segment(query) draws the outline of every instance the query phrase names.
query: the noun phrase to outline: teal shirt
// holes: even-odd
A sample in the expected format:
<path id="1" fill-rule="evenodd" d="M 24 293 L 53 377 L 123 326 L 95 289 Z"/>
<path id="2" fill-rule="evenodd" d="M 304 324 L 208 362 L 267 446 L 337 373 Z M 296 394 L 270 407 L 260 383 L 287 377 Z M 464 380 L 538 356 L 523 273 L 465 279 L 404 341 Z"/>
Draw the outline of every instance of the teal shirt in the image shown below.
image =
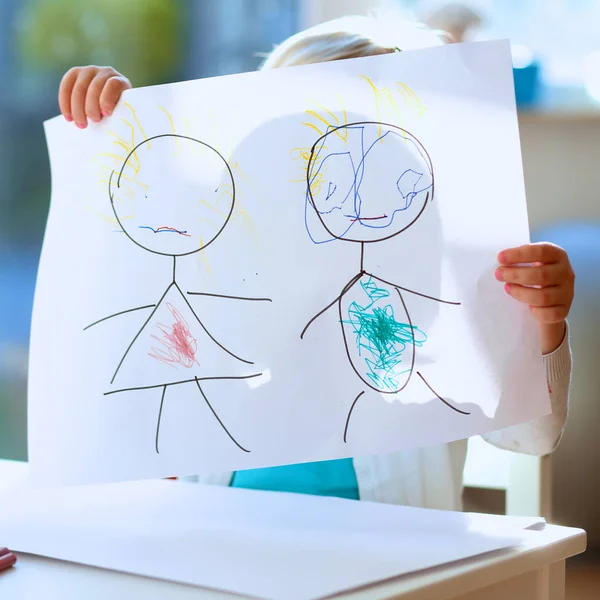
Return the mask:
<path id="1" fill-rule="evenodd" d="M 306 463 L 241 471 L 235 472 L 231 483 L 232 487 L 269 491 L 290 492 L 326 496 L 331 496 L 359 500 L 358 484 L 352 458 L 329 461 Z"/>

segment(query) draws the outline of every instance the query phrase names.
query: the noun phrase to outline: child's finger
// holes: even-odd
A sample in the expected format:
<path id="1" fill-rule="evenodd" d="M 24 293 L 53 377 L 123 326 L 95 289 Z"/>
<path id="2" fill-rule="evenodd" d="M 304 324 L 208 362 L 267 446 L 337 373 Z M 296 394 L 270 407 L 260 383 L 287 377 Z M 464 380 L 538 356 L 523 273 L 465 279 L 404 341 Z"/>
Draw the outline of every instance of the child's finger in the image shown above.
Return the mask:
<path id="1" fill-rule="evenodd" d="M 73 87 L 71 98 L 71 106 L 72 116 L 77 126 L 82 129 L 87 126 L 87 118 L 85 110 L 86 95 L 90 84 L 97 74 L 97 69 L 87 68 L 80 71 Z"/>
<path id="2" fill-rule="evenodd" d="M 118 74 L 117 75 L 110 77 L 106 82 L 100 96 L 100 108 L 103 116 L 109 116 L 113 111 L 123 91 L 132 88 L 131 84 L 127 78 Z"/>
<path id="3" fill-rule="evenodd" d="M 530 309 L 533 317 L 539 322 L 552 324 L 561 323 L 567 318 L 568 312 L 568 307 L 560 305 L 547 307 L 535 307 L 531 306 Z"/>
<path id="4" fill-rule="evenodd" d="M 73 67 L 64 75 L 60 83 L 58 100 L 60 111 L 68 122 L 73 120 L 71 109 L 71 98 L 73 89 L 79 73 L 81 69 L 78 67 Z"/>
<path id="5" fill-rule="evenodd" d="M 521 286 L 514 284 L 506 284 L 505 289 L 507 293 L 517 300 L 535 307 L 550 307 L 560 305 L 564 302 L 564 292 L 560 286 L 545 287 L 540 289 Z"/>
<path id="6" fill-rule="evenodd" d="M 102 117 L 100 103 L 100 98 L 103 90 L 107 82 L 108 79 L 114 75 L 114 71 L 111 69 L 100 69 L 89 85 L 86 96 L 85 103 L 85 111 L 87 116 L 94 122 L 99 122 Z"/>
<path id="7" fill-rule="evenodd" d="M 0 572 L 11 567 L 17 562 L 17 558 L 15 554 L 9 552 L 0 557 Z"/>
<path id="8" fill-rule="evenodd" d="M 507 267 L 501 267 L 496 270 L 496 278 L 500 281 L 517 284 L 547 286 L 556 285 L 563 282 L 566 277 L 565 269 L 562 264 L 552 264 L 539 266 Z"/>
<path id="9" fill-rule="evenodd" d="M 564 250 L 554 244 L 546 243 L 530 244 L 505 250 L 500 253 L 498 257 L 500 264 L 505 265 L 511 265 L 525 263 L 535 263 L 537 262 L 545 264 L 559 262 L 564 256 Z"/>

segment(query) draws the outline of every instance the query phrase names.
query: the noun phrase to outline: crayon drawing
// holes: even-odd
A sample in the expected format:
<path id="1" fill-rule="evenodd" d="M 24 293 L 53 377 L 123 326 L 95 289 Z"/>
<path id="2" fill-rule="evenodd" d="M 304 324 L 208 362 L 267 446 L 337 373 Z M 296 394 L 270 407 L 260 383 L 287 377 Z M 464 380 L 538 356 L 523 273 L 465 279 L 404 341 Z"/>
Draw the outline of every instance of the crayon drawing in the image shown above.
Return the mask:
<path id="1" fill-rule="evenodd" d="M 318 120 L 327 126 L 309 151 L 306 169 L 305 227 L 310 238 L 317 245 L 337 240 L 355 244 L 359 250 L 357 273 L 331 302 L 309 320 L 299 336 L 304 339 L 313 323 L 330 309 L 336 307 L 347 358 L 364 388 L 354 397 L 346 416 L 342 440 L 347 441 L 351 417 L 357 403 L 368 389 L 387 396 L 390 401 L 406 388 L 414 375 L 445 405 L 460 414 L 469 414 L 450 403 L 430 385 L 422 371 L 415 369 L 416 350 L 427 343 L 427 334 L 412 321 L 405 300 L 405 294 L 440 303 L 460 306 L 460 302 L 444 300 L 405 287 L 365 268 L 365 256 L 370 245 L 394 238 L 414 225 L 434 199 L 434 171 L 430 156 L 420 141 L 408 131 L 394 124 L 380 121 L 363 121 L 347 123 L 346 111 L 338 115 L 328 110 Z M 382 92 L 370 79 L 366 78 L 374 93 L 377 114 L 382 115 Z M 387 113 L 400 118 L 400 109 L 387 89 Z M 409 96 L 422 115 L 424 109 L 413 93 Z M 315 214 L 320 231 L 315 232 Z M 411 88 L 403 86 L 404 94 Z"/>
<path id="2" fill-rule="evenodd" d="M 160 426 L 164 403 L 169 391 L 180 385 L 193 385 L 226 434 L 241 451 L 250 452 L 234 436 L 220 418 L 205 390 L 203 381 L 244 380 L 260 377 L 263 373 L 252 371 L 239 375 L 236 364 L 253 366 L 253 361 L 228 347 L 213 335 L 209 326 L 194 307 L 193 298 L 199 296 L 216 296 L 200 291 L 188 291 L 179 286 L 177 275 L 178 261 L 203 251 L 218 240 L 234 214 L 236 199 L 235 179 L 229 164 L 219 152 L 207 143 L 185 135 L 168 133 L 146 138 L 129 150 L 119 169 L 110 173 L 108 184 L 108 198 L 119 230 L 138 248 L 157 257 L 171 258 L 170 271 L 164 270 L 164 260 L 157 264 L 157 275 L 161 277 L 159 267 L 163 264 L 164 293 L 150 304 L 126 308 L 103 317 L 85 326 L 84 331 L 111 319 L 134 313 L 141 313 L 140 326 L 127 347 L 118 353 L 105 396 L 134 392 L 161 395 L 154 437 L 155 451 L 159 453 Z M 139 386 L 122 388 L 118 387 L 118 377 L 133 349 L 140 345 L 144 346 L 149 370 L 157 363 L 167 365 L 174 372 L 162 384 L 148 386 L 141 380 Z M 219 353 L 231 359 L 231 374 L 214 374 L 207 366 L 207 354 Z M 244 297 L 233 295 L 218 295 L 225 302 L 253 301 L 272 302 L 269 298 Z M 171 157 L 171 165 L 165 163 L 165 157 Z"/>

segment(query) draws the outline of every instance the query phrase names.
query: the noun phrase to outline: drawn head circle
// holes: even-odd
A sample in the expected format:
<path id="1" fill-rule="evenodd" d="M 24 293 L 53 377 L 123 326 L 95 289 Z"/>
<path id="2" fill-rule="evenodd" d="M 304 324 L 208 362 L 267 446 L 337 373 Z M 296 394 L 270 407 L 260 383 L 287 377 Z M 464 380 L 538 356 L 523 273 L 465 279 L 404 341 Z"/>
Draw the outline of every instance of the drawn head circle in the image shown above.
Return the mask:
<path id="1" fill-rule="evenodd" d="M 360 243 L 378 242 L 395 236 L 408 228 L 420 217 L 434 193 L 434 177 L 430 157 L 421 143 L 410 133 L 396 126 L 378 122 L 363 121 L 329 129 L 313 146 L 307 169 L 307 200 L 325 229 L 333 238 Z"/>
<path id="2" fill-rule="evenodd" d="M 119 171 L 112 171 L 109 183 L 109 194 L 115 217 L 126 236 L 137 245 L 152 253 L 173 256 L 181 256 L 195 253 L 205 248 L 217 239 L 231 218 L 235 201 L 235 185 L 231 169 L 221 154 L 209 145 L 190 137 L 171 134 L 165 134 L 149 138 L 141 143 L 130 152 Z"/>

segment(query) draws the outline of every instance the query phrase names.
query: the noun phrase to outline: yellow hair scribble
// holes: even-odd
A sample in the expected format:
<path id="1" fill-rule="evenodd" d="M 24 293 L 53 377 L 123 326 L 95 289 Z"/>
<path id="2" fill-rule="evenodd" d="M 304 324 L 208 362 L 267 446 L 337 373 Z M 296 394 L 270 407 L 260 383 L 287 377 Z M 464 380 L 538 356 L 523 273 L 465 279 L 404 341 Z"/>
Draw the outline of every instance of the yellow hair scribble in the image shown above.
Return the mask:
<path id="1" fill-rule="evenodd" d="M 200 234 L 199 239 L 199 247 L 202 248 L 198 254 L 201 262 L 210 276 L 213 276 L 212 269 L 211 271 L 210 265 L 206 256 L 204 248 L 203 249 L 204 244 L 202 236 Z"/>
<path id="2" fill-rule="evenodd" d="M 139 120 L 135 111 L 131 105 L 129 103 L 125 102 L 124 104 L 130 111 L 141 133 L 142 133 L 143 139 L 148 139 L 148 137 L 145 132 Z M 134 148 L 135 146 L 134 141 L 132 137 L 132 144 Z M 152 144 L 148 143 L 148 148 L 150 148 Z"/>
<path id="3" fill-rule="evenodd" d="M 323 134 L 323 132 L 315 125 L 309 122 L 302 122 L 302 125 L 304 125 L 315 130 L 321 137 Z"/>
<path id="4" fill-rule="evenodd" d="M 341 97 L 336 94 L 336 98 L 339 103 L 339 109 L 328 108 L 321 104 L 315 103 L 320 110 L 307 109 L 305 112 L 312 120 L 302 121 L 302 125 L 317 132 L 321 138 L 328 133 L 333 132 L 344 143 L 348 142 L 348 130 L 343 126 L 348 125 L 347 110 Z M 313 155 L 313 147 L 308 148 L 298 147 L 293 148 L 290 153 L 293 160 L 298 161 L 301 171 L 297 178 L 290 180 L 294 183 L 306 183 L 306 174 L 312 156 L 312 172 L 316 173 L 309 182 L 311 194 L 317 195 L 321 189 L 327 169 L 319 169 L 324 158 L 326 147 L 322 146 L 318 155 Z M 325 132 L 320 128 L 324 125 L 326 127 Z"/>
<path id="5" fill-rule="evenodd" d="M 258 236 L 253 222 L 250 216 L 247 212 L 244 206 L 244 197 L 241 191 L 241 186 L 236 187 L 236 193 L 234 209 L 231 220 L 234 225 L 241 228 L 250 238 L 255 246 L 259 246 Z M 237 161 L 230 167 L 234 174 L 234 178 L 244 182 L 245 186 L 254 196 L 257 202 L 261 202 L 261 197 L 250 177 L 241 167 Z M 233 192 L 232 186 L 227 185 L 222 193 L 231 196 Z"/>
<path id="6" fill-rule="evenodd" d="M 134 151 L 136 147 L 135 136 L 135 130 L 133 126 L 130 122 L 125 119 L 121 120 L 130 128 L 131 132 L 131 140 L 130 145 L 121 138 L 114 143 L 119 143 L 126 150 L 126 155 L 125 160 L 129 157 L 131 152 L 133 152 L 133 156 L 135 163 L 127 161 L 127 166 L 131 168 L 135 171 L 135 175 L 139 174 L 140 165 L 140 161 L 138 156 L 136 152 Z"/>
<path id="7" fill-rule="evenodd" d="M 232 172 L 235 172 L 235 178 L 238 178 L 242 181 L 247 184 L 248 188 L 252 191 L 258 201 L 261 201 L 261 197 L 250 177 L 241 167 L 237 161 L 230 166 Z"/>
<path id="8" fill-rule="evenodd" d="M 162 106 L 158 106 L 158 108 L 166 114 L 170 124 L 172 134 L 175 135 L 177 134 L 175 127 L 173 118 L 171 114 L 164 108 Z M 179 152 L 180 148 L 179 144 L 179 140 L 176 136 L 175 138 L 175 142 L 177 149 L 177 151 L 176 156 Z"/>
<path id="9" fill-rule="evenodd" d="M 372 91 L 375 104 L 375 110 L 377 117 L 377 122 L 402 127 L 405 115 L 412 114 L 422 118 L 426 108 L 412 88 L 405 83 L 399 81 L 395 82 L 396 88 L 392 90 L 388 87 L 378 87 L 373 80 L 363 74 L 361 78 L 366 81 Z M 382 125 L 379 125 L 378 135 L 383 143 L 382 132 Z"/>
<path id="10" fill-rule="evenodd" d="M 412 89 L 407 84 L 400 82 L 395 83 L 404 90 L 408 95 L 411 100 L 413 105 L 417 111 L 419 116 L 423 116 L 424 112 L 427 110 L 420 99 Z"/>

